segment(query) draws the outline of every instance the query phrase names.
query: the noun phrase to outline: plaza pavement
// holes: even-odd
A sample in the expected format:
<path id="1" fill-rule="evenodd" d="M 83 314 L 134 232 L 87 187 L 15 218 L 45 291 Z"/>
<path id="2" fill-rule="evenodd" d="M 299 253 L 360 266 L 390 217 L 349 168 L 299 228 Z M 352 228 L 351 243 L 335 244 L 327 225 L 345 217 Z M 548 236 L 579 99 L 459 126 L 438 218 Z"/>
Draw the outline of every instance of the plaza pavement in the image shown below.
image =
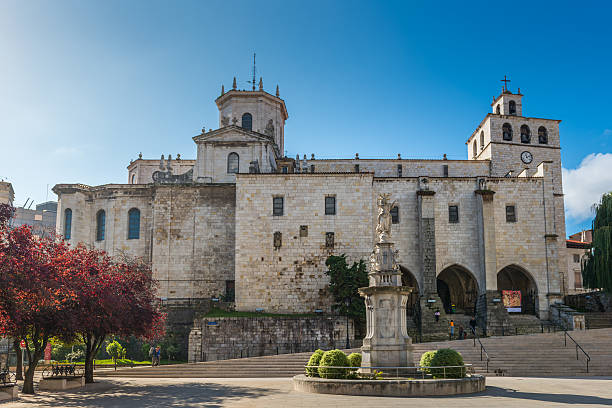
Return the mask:
<path id="1" fill-rule="evenodd" d="M 482 393 L 456 397 L 404 398 L 366 397 L 312 394 L 293 391 L 290 378 L 177 379 L 117 378 L 100 380 L 79 391 L 57 392 L 40 392 L 35 396 L 23 396 L 17 401 L 0 403 L 0 408 L 49 406 L 56 407 L 130 407 L 271 407 L 295 408 L 310 407 L 324 408 L 331 407 L 490 407 L 552 407 L 557 406 L 588 407 L 612 405 L 612 377 L 562 378 L 488 377 L 487 390 Z"/>

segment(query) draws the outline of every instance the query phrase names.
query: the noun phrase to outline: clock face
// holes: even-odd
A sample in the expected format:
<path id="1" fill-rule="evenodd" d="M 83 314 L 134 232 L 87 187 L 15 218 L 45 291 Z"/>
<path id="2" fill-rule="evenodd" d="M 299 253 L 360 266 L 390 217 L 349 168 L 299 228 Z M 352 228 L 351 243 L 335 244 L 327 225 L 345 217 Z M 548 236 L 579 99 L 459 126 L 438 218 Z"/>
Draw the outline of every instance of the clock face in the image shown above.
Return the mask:
<path id="1" fill-rule="evenodd" d="M 528 164 L 532 162 L 533 158 L 531 153 L 527 151 L 523 151 L 521 154 L 521 161 L 522 159 L 523 163 Z"/>

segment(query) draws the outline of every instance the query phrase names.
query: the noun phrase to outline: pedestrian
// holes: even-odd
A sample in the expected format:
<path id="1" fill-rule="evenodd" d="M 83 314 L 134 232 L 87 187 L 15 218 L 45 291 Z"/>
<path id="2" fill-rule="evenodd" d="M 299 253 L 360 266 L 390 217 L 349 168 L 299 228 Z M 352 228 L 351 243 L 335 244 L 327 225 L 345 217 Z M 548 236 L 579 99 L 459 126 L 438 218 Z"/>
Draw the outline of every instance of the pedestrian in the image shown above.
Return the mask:
<path id="1" fill-rule="evenodd" d="M 151 359 L 151 362 L 152 366 L 155 366 L 155 350 L 154 346 L 151 346 L 149 350 L 149 354 L 148 354 Z"/>
<path id="2" fill-rule="evenodd" d="M 465 334 L 464 329 L 461 323 L 460 325 L 459 323 L 458 330 L 459 339 L 462 340 L 465 338 Z"/>
<path id="3" fill-rule="evenodd" d="M 435 322 L 439 322 L 440 315 L 440 311 L 438 310 L 436 310 L 434 314 L 435 320 Z"/>
<path id="4" fill-rule="evenodd" d="M 451 319 L 449 324 L 450 326 L 450 338 L 452 339 L 454 335 L 454 321 L 452 320 Z"/>
<path id="5" fill-rule="evenodd" d="M 477 324 L 475 316 L 472 316 L 472 317 L 469 323 L 472 333 L 475 338 L 476 335 L 476 326 Z"/>
<path id="6" fill-rule="evenodd" d="M 158 345 L 155 351 L 156 357 L 156 365 L 160 365 L 161 353 L 161 347 Z"/>

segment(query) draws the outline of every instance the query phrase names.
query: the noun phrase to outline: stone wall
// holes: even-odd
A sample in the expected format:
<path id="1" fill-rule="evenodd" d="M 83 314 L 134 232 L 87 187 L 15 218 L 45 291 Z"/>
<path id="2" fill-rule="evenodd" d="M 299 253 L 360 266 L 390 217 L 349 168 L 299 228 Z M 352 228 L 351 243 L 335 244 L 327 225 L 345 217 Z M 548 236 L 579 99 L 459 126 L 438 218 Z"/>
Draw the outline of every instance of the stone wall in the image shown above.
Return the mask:
<path id="1" fill-rule="evenodd" d="M 6 204 L 13 205 L 14 196 L 14 192 L 11 183 L 0 181 L 0 204 Z"/>
<path id="2" fill-rule="evenodd" d="M 342 317 L 287 317 L 210 317 L 195 319 L 189 338 L 189 362 L 210 361 L 227 359 L 313 351 L 319 348 L 326 350 L 346 347 L 346 319 Z M 353 323 L 349 319 L 349 338 L 351 342 L 351 347 L 355 347 Z"/>
<path id="3" fill-rule="evenodd" d="M 237 177 L 236 242 L 236 309 L 252 311 L 261 308 L 267 312 L 284 313 L 299 313 L 312 312 L 318 309 L 330 312 L 331 301 L 327 289 L 328 279 L 325 273 L 325 261 L 331 255 L 347 254 L 349 262 L 367 258 L 372 249 L 373 237 L 373 215 L 372 174 L 330 175 L 304 174 L 280 175 L 239 175 Z M 281 196 L 285 199 L 283 216 L 274 216 L 272 208 L 274 196 Z M 325 195 L 336 196 L 336 215 L 325 215 Z M 326 235 L 329 231 L 334 233 L 334 247 L 326 247 Z M 281 233 L 280 247 L 274 248 L 274 232 Z M 305 226 L 307 232 L 300 233 L 300 226 Z"/>
<path id="4" fill-rule="evenodd" d="M 225 294 L 227 281 L 234 281 L 235 209 L 235 187 L 231 185 L 186 185 L 172 186 L 156 186 L 153 202 L 153 276 L 160 282 L 159 295 L 166 298 L 208 298 Z"/>

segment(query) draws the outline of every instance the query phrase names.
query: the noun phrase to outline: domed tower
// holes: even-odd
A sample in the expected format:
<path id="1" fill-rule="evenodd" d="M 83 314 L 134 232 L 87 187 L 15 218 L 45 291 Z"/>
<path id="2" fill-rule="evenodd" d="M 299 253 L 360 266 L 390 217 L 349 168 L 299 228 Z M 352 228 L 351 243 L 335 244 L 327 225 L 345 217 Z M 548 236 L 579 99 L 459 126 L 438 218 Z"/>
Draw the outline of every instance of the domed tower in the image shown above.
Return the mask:
<path id="1" fill-rule="evenodd" d="M 219 128 L 234 125 L 265 135 L 272 136 L 280 151 L 284 152 L 284 125 L 288 115 L 284 100 L 280 98 L 278 85 L 274 96 L 264 90 L 262 77 L 259 81 L 258 89 L 246 90 L 238 90 L 236 84 L 236 79 L 234 78 L 232 89 L 218 97 L 215 101 L 219 110 Z"/>

